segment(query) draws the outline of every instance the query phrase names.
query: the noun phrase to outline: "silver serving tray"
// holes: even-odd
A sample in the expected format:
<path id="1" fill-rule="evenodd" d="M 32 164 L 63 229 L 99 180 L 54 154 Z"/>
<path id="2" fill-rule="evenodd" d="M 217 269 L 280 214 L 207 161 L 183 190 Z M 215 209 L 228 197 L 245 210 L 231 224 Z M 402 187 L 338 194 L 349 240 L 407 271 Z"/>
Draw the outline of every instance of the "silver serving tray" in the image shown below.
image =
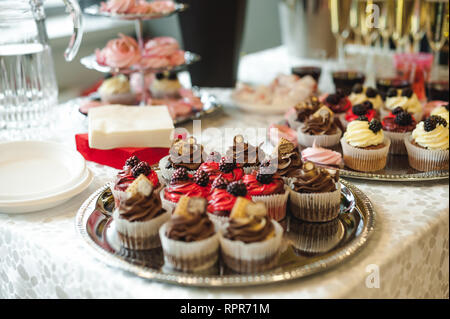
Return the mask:
<path id="1" fill-rule="evenodd" d="M 118 73 L 123 74 L 129 74 L 138 72 L 142 70 L 138 67 L 124 68 L 114 68 L 109 66 L 103 65 L 98 64 L 95 53 L 80 59 L 80 63 L 89 69 L 95 70 L 102 73 L 110 73 L 114 74 Z M 201 60 L 200 55 L 185 50 L 185 62 L 184 64 L 172 67 L 156 68 L 145 68 L 141 71 L 144 71 L 147 73 L 159 73 L 167 71 L 179 71 L 183 70 L 188 66 Z"/>
<path id="2" fill-rule="evenodd" d="M 92 5 L 84 9 L 84 13 L 90 15 L 94 16 L 98 16 L 112 18 L 122 20 L 146 20 L 157 19 L 170 16 L 177 13 L 185 11 L 189 6 L 186 4 L 179 3 L 175 3 L 175 10 L 168 13 L 161 14 L 161 13 L 137 14 L 120 14 L 100 11 L 100 5 L 96 4 L 97 5 Z"/>
<path id="3" fill-rule="evenodd" d="M 76 215 L 75 224 L 76 230 L 95 257 L 106 264 L 129 272 L 139 277 L 175 284 L 189 286 L 206 286 L 213 287 L 244 286 L 266 284 L 293 280 L 326 270 L 343 263 L 354 255 L 366 242 L 374 228 L 375 214 L 373 207 L 369 199 L 357 188 L 347 181 L 341 181 L 342 186 L 341 205 L 341 213 L 337 219 L 329 223 L 305 223 L 288 216 L 281 224 L 285 230 L 282 247 L 282 252 L 277 266 L 271 271 L 253 274 L 242 274 L 234 273 L 219 261 L 212 269 L 199 273 L 184 273 L 175 271 L 165 266 L 162 249 L 158 248 L 147 251 L 131 251 L 120 246 L 116 237 L 114 221 L 110 218 L 114 203 L 110 190 L 110 183 L 95 191 L 83 204 Z"/>
<path id="4" fill-rule="evenodd" d="M 185 117 L 179 117 L 173 120 L 174 125 L 180 125 L 187 122 L 198 119 L 213 115 L 222 111 L 222 105 L 218 103 L 217 98 L 213 95 L 203 92 L 197 87 L 191 87 L 193 93 L 200 98 L 203 104 L 203 109 Z M 87 99 L 98 99 L 100 96 L 96 91 L 85 98 L 79 98 L 71 101 L 77 104 L 79 109 L 81 102 Z M 87 114 L 80 112 L 82 114 L 87 116 Z"/>

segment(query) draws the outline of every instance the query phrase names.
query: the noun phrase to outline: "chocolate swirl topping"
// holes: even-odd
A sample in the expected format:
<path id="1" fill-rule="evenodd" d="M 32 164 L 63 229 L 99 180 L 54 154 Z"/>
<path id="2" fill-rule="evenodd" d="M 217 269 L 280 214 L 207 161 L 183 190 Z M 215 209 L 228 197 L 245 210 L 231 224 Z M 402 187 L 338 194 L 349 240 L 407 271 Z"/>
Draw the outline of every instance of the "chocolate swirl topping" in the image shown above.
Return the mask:
<path id="1" fill-rule="evenodd" d="M 295 179 L 290 185 L 293 190 L 299 193 L 323 193 L 332 192 L 336 190 L 336 181 L 327 170 L 316 167 L 312 162 L 306 162 L 301 170 L 296 170 Z"/>
<path id="2" fill-rule="evenodd" d="M 238 135 L 234 137 L 233 146 L 229 148 L 226 154 L 227 158 L 232 159 L 233 163 L 241 164 L 244 166 L 251 166 L 255 165 L 259 166 L 264 159 L 265 158 L 265 154 L 261 148 L 257 146 L 256 147 L 248 143 L 244 142 L 244 139 L 242 135 Z"/>
<path id="3" fill-rule="evenodd" d="M 183 167 L 189 170 L 196 170 L 200 166 L 202 162 L 202 158 L 206 158 L 206 154 L 204 150 L 203 146 L 197 143 L 195 137 L 191 137 L 186 140 L 181 139 L 177 139 L 173 142 L 169 154 L 170 152 L 169 162 L 173 168 Z"/>
<path id="4" fill-rule="evenodd" d="M 320 107 L 322 105 L 318 98 L 314 96 L 309 99 L 296 105 L 295 108 L 297 115 L 297 121 L 302 122 L 303 122 L 309 118 L 309 116 L 316 112 Z"/>
<path id="5" fill-rule="evenodd" d="M 299 150 L 290 142 L 282 138 L 280 141 L 280 143 L 275 150 L 278 157 L 278 166 L 277 171 L 280 176 L 286 176 L 290 172 L 301 167 L 302 166 L 302 162 Z"/>
<path id="6" fill-rule="evenodd" d="M 302 132 L 306 134 L 313 135 L 331 135 L 337 133 L 337 126 L 331 114 L 321 116 L 310 116 L 305 122 L 302 128 Z"/>
<path id="7" fill-rule="evenodd" d="M 159 194 L 152 192 L 149 196 L 145 196 L 140 193 L 138 193 L 129 198 L 125 201 L 121 202 L 119 209 L 120 218 L 126 219 L 130 222 L 141 221 L 145 221 L 150 220 L 164 213 L 165 211 L 162 206 Z"/>
<path id="8" fill-rule="evenodd" d="M 167 225 L 166 234 L 167 237 L 174 240 L 186 242 L 193 242 L 198 241 L 209 238 L 215 234 L 215 229 L 213 224 L 205 213 L 196 213 L 192 214 L 173 215 Z"/>
<path id="9" fill-rule="evenodd" d="M 261 242 L 268 238 L 274 231 L 274 227 L 271 221 L 267 217 L 263 216 L 257 216 L 259 217 L 246 218 L 242 218 L 230 219 L 229 224 L 224 235 L 225 238 L 236 241 L 241 241 L 245 243 Z"/>

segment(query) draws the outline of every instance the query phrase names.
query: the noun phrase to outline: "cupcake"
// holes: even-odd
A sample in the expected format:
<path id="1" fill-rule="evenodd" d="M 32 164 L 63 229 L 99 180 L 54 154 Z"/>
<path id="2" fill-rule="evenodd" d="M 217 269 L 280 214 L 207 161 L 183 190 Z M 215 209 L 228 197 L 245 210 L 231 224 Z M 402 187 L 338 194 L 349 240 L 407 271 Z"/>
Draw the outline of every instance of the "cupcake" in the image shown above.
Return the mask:
<path id="1" fill-rule="evenodd" d="M 126 190 L 127 198 L 121 201 L 119 206 L 113 211 L 113 217 L 120 242 L 126 249 L 143 250 L 154 248 L 160 246 L 158 231 L 161 225 L 169 219 L 170 215 L 167 211 L 163 209 L 158 192 L 155 191 L 153 184 L 148 178 L 141 174 Z"/>
<path id="2" fill-rule="evenodd" d="M 385 136 L 390 139 L 391 143 L 389 151 L 390 154 L 407 154 L 407 153 L 404 141 L 405 136 L 408 135 L 413 131 L 417 124 L 411 114 L 405 111 L 400 107 L 393 110 L 388 116 L 384 118 L 382 123 L 383 127 L 383 131 Z"/>
<path id="3" fill-rule="evenodd" d="M 352 107 L 352 103 L 350 101 L 346 96 L 342 90 L 338 89 L 335 94 L 330 94 L 325 98 L 323 102 L 326 106 L 332 110 L 335 115 L 339 120 L 342 123 L 344 119 L 346 112 Z"/>
<path id="4" fill-rule="evenodd" d="M 329 170 L 315 166 L 312 162 L 305 162 L 302 169 L 297 170 L 296 176 L 290 183 L 290 206 L 292 215 L 299 219 L 310 222 L 326 222 L 335 219 L 338 215 L 340 211 L 340 185 L 338 182 L 338 172 L 333 170 Z"/>
<path id="5" fill-rule="evenodd" d="M 283 231 L 282 227 L 275 221 L 271 220 L 267 215 L 267 209 L 263 203 L 254 203 L 244 198 L 240 197 L 234 206 L 229 221 L 221 230 L 219 234 L 221 247 L 221 254 L 227 267 L 238 273 L 258 273 L 266 271 L 276 266 L 280 253 L 280 249 L 282 241 Z"/>
<path id="6" fill-rule="evenodd" d="M 112 193 L 114 197 L 115 201 L 116 207 L 118 207 L 122 199 L 126 198 L 126 191 L 130 184 L 131 185 L 138 176 L 142 174 L 146 176 L 150 181 L 153 185 L 154 188 L 158 188 L 160 184 L 157 173 L 152 169 L 148 163 L 144 161 L 140 161 L 138 157 L 132 156 L 126 160 L 125 164 L 122 170 L 118 172 L 112 189 Z"/>
<path id="7" fill-rule="evenodd" d="M 243 175 L 243 182 L 247 188 L 247 192 L 251 197 L 254 202 L 261 202 L 266 205 L 269 217 L 278 221 L 283 219 L 286 215 L 286 208 L 289 192 L 285 188 L 283 179 L 276 173 L 277 168 L 271 166 L 270 162 L 264 162 L 259 169 L 254 171 L 250 174 Z"/>
<path id="8" fill-rule="evenodd" d="M 258 146 L 254 146 L 244 141 L 244 137 L 241 135 L 236 135 L 233 140 L 233 145 L 227 150 L 226 155 L 226 159 L 234 163 L 243 168 L 245 173 L 250 173 L 252 170 L 257 168 L 265 158 L 265 154 L 263 150 Z"/>
<path id="9" fill-rule="evenodd" d="M 170 220 L 161 227 L 159 231 L 163 250 L 165 263 L 174 269 L 183 271 L 192 272 L 204 270 L 213 266 L 218 261 L 219 243 L 219 238 L 214 225 L 208 217 L 206 213 L 206 201 L 204 198 L 182 196 Z"/>
<path id="10" fill-rule="evenodd" d="M 239 167 L 232 161 L 225 158 L 221 158 L 220 153 L 216 152 L 211 152 L 206 159 L 206 161 L 199 166 L 198 171 L 203 171 L 207 173 L 209 177 L 210 184 L 212 184 L 219 175 L 225 179 L 229 182 L 236 181 L 241 179 L 243 175 L 243 169 Z"/>
<path id="11" fill-rule="evenodd" d="M 247 194 L 247 190 L 245 184 L 241 181 L 237 181 L 229 183 L 228 181 L 220 177 L 218 177 L 213 183 L 210 195 L 207 197 L 208 203 L 207 210 L 211 219 L 215 223 L 220 226 L 227 221 L 235 203 L 238 197 L 244 197 L 250 200 L 252 198 Z"/>
<path id="12" fill-rule="evenodd" d="M 176 170 L 173 174 L 170 183 L 162 190 L 161 195 L 164 208 L 171 213 L 182 196 L 193 197 L 206 197 L 209 192 L 209 178 L 206 172 L 202 171 L 197 171 L 194 175 L 192 179 L 185 168 L 181 167 Z"/>
<path id="13" fill-rule="evenodd" d="M 192 136 L 186 139 L 180 138 L 175 139 L 172 143 L 170 148 L 169 155 L 162 158 L 159 163 L 159 167 L 161 171 L 163 177 L 168 181 L 170 181 L 171 177 L 175 170 L 182 167 L 187 169 L 189 174 L 194 174 L 197 169 L 199 168 L 203 161 L 206 156 L 203 146 L 200 144 L 198 144 L 195 138 Z"/>
<path id="14" fill-rule="evenodd" d="M 283 138 L 281 138 L 278 145 L 274 150 L 274 156 L 276 156 L 278 168 L 277 166 L 277 172 L 279 176 L 286 178 L 288 177 L 289 173 L 301 167 L 302 165 L 301 157 L 298 148 L 294 144 Z"/>
<path id="15" fill-rule="evenodd" d="M 382 125 L 379 121 L 375 119 L 369 122 L 367 118 L 363 117 L 349 123 L 346 132 L 341 140 L 344 158 L 344 162 L 346 166 L 356 171 L 369 172 L 381 170 L 386 166 L 390 143 L 389 138 L 385 137 L 382 130 Z"/>
<path id="16" fill-rule="evenodd" d="M 135 96 L 131 90 L 130 84 L 128 78 L 124 75 L 121 74 L 105 80 L 102 84 L 97 91 L 100 95 L 101 101 L 107 104 L 135 105 L 138 103 Z"/>
<path id="17" fill-rule="evenodd" d="M 406 136 L 404 140 L 406 147 L 410 166 L 419 171 L 445 170 L 449 170 L 449 130 L 447 121 L 443 118 L 438 116 L 432 116 L 417 125 L 410 136 Z"/>
<path id="18" fill-rule="evenodd" d="M 314 142 L 319 146 L 330 147 L 337 145 L 342 134 L 341 130 L 334 121 L 334 114 L 328 107 L 324 106 L 315 113 L 309 117 L 298 131 L 298 140 L 300 145 L 307 147 L 312 146 Z"/>
<path id="19" fill-rule="evenodd" d="M 411 113 L 416 121 L 421 121 L 424 112 L 423 107 L 418 98 L 411 88 L 397 89 L 392 88 L 388 90 L 385 105 L 381 110 L 381 118 L 388 116 L 389 112 L 398 107 L 402 107 L 406 112 Z"/>
<path id="20" fill-rule="evenodd" d="M 313 146 L 305 149 L 301 152 L 302 160 L 306 162 L 306 161 L 311 162 L 319 166 L 332 169 L 343 168 L 344 164 L 341 153 L 317 146 L 314 142 Z"/>
<path id="21" fill-rule="evenodd" d="M 367 117 L 369 121 L 370 121 L 376 117 L 377 113 L 374 109 L 373 105 L 370 101 L 366 101 L 360 104 L 354 104 L 350 110 L 346 113 L 344 120 L 341 124 L 346 128 L 348 124 L 348 123 L 359 118 L 359 117 L 363 116 Z"/>
<path id="22" fill-rule="evenodd" d="M 320 102 L 317 96 L 313 96 L 305 101 L 298 103 L 294 108 L 295 112 L 289 116 L 288 121 L 290 127 L 295 130 L 302 126 L 306 119 L 307 119 L 319 109 L 324 104 Z"/>
<path id="23" fill-rule="evenodd" d="M 153 98 L 157 99 L 161 99 L 170 98 L 177 99 L 181 97 L 179 91 L 182 87 L 178 79 L 176 72 L 168 72 L 164 73 L 157 73 L 154 79 L 151 83 L 150 87 L 150 91 Z"/>
<path id="24" fill-rule="evenodd" d="M 442 105 L 438 107 L 437 107 L 431 112 L 431 116 L 435 115 L 436 116 L 440 116 L 440 117 L 445 119 L 448 125 L 449 123 L 449 104 L 447 103 L 446 105 Z"/>
<path id="25" fill-rule="evenodd" d="M 377 112 L 383 108 L 384 104 L 382 97 L 378 90 L 374 88 L 370 87 L 364 87 L 360 84 L 355 84 L 349 97 L 348 97 L 352 105 L 356 105 L 361 104 L 368 101 L 373 105 L 373 109 Z"/>

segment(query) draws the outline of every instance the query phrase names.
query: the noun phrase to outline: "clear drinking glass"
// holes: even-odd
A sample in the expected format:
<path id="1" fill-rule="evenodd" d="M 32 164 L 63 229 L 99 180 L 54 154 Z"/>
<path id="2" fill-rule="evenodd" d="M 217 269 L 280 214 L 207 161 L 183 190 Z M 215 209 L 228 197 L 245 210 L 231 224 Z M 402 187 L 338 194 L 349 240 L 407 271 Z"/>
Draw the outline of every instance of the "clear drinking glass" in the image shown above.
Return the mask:
<path id="1" fill-rule="evenodd" d="M 45 27 L 45 15 L 42 0 L 0 0 L 0 129 L 22 129 L 22 128 L 43 126 L 47 124 L 49 120 L 47 115 L 50 109 L 57 105 L 58 90 L 51 51 Z M 65 54 L 66 61 L 72 60 L 78 50 L 82 35 L 82 21 L 79 6 L 77 0 L 63 0 L 73 19 L 74 31 Z"/>

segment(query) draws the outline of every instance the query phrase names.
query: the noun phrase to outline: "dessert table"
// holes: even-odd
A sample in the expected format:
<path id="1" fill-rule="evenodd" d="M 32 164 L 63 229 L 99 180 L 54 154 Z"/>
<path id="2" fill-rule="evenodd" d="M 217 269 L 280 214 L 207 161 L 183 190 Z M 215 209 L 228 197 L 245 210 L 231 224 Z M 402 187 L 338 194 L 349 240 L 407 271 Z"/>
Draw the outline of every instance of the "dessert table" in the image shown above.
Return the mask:
<path id="1" fill-rule="evenodd" d="M 449 298 L 449 180 L 429 182 L 385 182 L 350 180 L 370 198 L 376 210 L 376 229 L 364 249 L 348 261 L 326 272 L 290 282 L 243 288 L 189 288 L 142 279 L 120 270 L 108 267 L 94 257 L 76 232 L 73 220 L 78 209 L 88 196 L 115 176 L 117 170 L 88 161 L 88 166 L 95 175 L 94 181 L 87 190 L 58 207 L 36 213 L 13 215 L 0 214 L 0 298 L 243 298 Z M 58 107 L 57 114 L 60 118 L 50 129 L 21 132 L 0 132 L 0 141 L 19 139 L 38 139 L 58 141 L 75 147 L 74 133 L 87 132 L 87 121 L 77 110 L 74 103 L 67 103 Z M 224 104 L 223 115 L 202 119 L 201 124 L 202 129 L 213 127 L 221 129 L 253 127 L 266 128 L 272 123 L 279 121 L 282 117 L 244 113 L 233 107 L 229 99 L 230 89 L 204 89 L 215 95 Z M 285 47 L 279 47 L 243 57 L 238 78 L 252 82 L 262 78 L 270 79 L 278 72 L 289 72 Z M 203 142 L 206 147 L 216 147 L 212 137 Z M 185 128 L 192 132 L 192 124 L 185 124 Z M 327 86 L 326 79 L 321 82 L 321 86 Z"/>

